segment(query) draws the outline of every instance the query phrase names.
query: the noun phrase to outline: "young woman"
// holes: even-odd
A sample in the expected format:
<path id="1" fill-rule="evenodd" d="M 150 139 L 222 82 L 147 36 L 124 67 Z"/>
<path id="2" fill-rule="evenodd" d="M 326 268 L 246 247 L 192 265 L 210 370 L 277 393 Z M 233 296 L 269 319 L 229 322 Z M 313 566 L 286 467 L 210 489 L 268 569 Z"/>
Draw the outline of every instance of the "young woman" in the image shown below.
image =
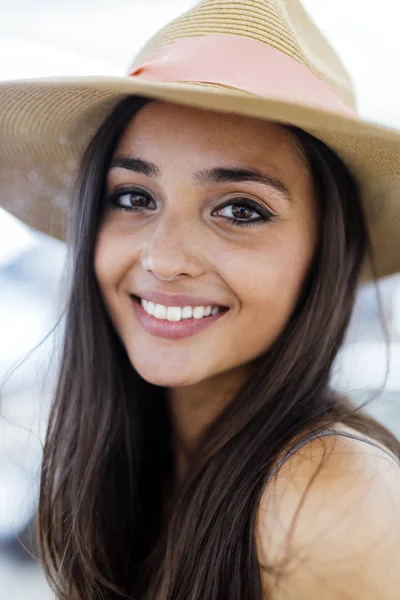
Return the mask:
<path id="1" fill-rule="evenodd" d="M 336 57 L 296 2 L 215 2 L 208 0 L 166 28 L 146 50 L 127 79 L 11 83 L 1 86 L 4 179 L 2 204 L 37 228 L 61 237 L 60 201 L 76 159 L 80 161 L 69 230 L 72 273 L 60 370 L 44 453 L 38 526 L 44 565 L 59 598 L 161 600 L 336 599 L 396 599 L 399 593 L 400 446 L 390 433 L 329 388 L 330 369 L 345 334 L 360 278 L 399 270 L 399 135 L 361 121 L 352 108 L 347 76 Z M 29 181 L 29 204 L 14 202 Z M 311 57 L 319 56 L 318 71 Z M 36 102 L 35 120 L 29 117 Z"/>

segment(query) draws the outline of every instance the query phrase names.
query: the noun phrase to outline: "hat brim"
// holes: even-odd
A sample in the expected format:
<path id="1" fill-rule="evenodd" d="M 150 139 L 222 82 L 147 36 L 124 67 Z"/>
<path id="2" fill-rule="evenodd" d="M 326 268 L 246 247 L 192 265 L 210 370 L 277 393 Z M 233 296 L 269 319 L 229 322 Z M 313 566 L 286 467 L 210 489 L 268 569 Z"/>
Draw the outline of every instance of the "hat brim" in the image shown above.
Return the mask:
<path id="1" fill-rule="evenodd" d="M 129 77 L 82 77 L 0 82 L 0 206 L 30 226 L 53 237 L 64 240 L 66 233 L 66 213 L 78 164 L 85 148 L 100 125 L 115 105 L 125 96 L 138 95 L 207 110 L 218 111 L 294 125 L 314 135 L 334 150 L 344 161 L 359 183 L 378 275 L 388 275 L 400 270 L 400 132 L 364 121 L 355 116 L 340 114 L 310 106 L 254 95 L 234 89 L 212 84 L 198 83 L 151 82 Z"/>

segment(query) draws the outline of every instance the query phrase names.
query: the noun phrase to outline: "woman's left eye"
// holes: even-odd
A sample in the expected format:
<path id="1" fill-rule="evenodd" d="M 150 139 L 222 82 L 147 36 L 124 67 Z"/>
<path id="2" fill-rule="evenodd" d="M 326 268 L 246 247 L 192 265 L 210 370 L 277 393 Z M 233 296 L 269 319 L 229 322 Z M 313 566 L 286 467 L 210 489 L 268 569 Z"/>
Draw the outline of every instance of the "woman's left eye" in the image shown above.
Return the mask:
<path id="1" fill-rule="evenodd" d="M 213 215 L 220 216 L 231 221 L 234 226 L 245 226 L 258 224 L 262 222 L 271 222 L 275 216 L 272 212 L 256 203 L 246 199 L 239 199 L 237 200 L 231 200 L 223 206 L 213 211 Z"/>

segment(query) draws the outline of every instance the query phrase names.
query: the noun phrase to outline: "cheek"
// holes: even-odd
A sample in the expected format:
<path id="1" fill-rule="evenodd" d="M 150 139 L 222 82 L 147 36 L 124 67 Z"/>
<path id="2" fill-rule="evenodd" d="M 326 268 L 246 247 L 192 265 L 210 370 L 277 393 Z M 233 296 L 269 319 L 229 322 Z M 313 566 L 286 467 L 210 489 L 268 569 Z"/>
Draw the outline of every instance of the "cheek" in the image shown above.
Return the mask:
<path id="1" fill-rule="evenodd" d="M 94 268 L 96 277 L 101 290 L 106 299 L 117 290 L 129 266 L 130 255 L 127 248 L 125 248 L 124 240 L 119 235 L 115 235 L 112 230 L 106 226 L 100 230 L 96 241 L 94 257 Z"/>
<path id="2" fill-rule="evenodd" d="M 124 243 L 124 237 L 120 235 L 115 235 L 111 228 L 105 226 L 99 232 L 96 242 L 94 257 L 94 268 L 95 274 L 101 295 L 107 311 L 117 333 L 123 340 L 125 328 L 126 312 L 129 306 L 128 301 L 129 297 L 124 289 L 124 285 L 132 263 L 132 249 L 129 244 Z"/>
<path id="3" fill-rule="evenodd" d="M 237 294 L 249 318 L 253 318 L 253 323 L 263 323 L 266 334 L 278 334 L 290 317 L 300 293 L 312 260 L 314 248 L 314 236 L 293 231 L 290 235 L 274 235 L 270 233 L 268 240 L 257 252 L 253 250 L 244 252 L 236 263 L 240 268 L 231 271 L 232 283 L 234 277 L 235 283 L 231 285 L 238 290 Z"/>
<path id="4" fill-rule="evenodd" d="M 243 302 L 250 306 L 257 312 L 267 311 L 265 315 L 267 321 L 281 314 L 283 318 L 289 318 L 290 314 L 299 295 L 304 278 L 305 270 L 295 262 L 297 257 L 293 257 L 293 262 L 288 263 L 269 257 L 259 267 L 248 273 L 247 277 L 243 282 L 243 288 L 244 292 L 242 295 Z"/>

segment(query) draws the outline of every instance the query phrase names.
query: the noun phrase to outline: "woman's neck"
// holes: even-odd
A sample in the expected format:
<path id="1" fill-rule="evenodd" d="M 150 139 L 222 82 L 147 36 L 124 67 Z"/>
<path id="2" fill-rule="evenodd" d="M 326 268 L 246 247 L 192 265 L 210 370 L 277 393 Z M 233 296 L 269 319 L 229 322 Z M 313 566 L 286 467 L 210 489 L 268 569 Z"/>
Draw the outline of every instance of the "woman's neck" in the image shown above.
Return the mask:
<path id="1" fill-rule="evenodd" d="M 173 445 L 175 453 L 177 469 L 177 476 L 179 481 L 183 478 L 192 455 L 195 451 L 201 438 L 208 427 L 219 415 L 232 399 L 244 382 L 250 368 L 246 366 L 190 386 L 179 388 L 170 388 L 167 393 L 171 416 L 173 435 Z"/>

